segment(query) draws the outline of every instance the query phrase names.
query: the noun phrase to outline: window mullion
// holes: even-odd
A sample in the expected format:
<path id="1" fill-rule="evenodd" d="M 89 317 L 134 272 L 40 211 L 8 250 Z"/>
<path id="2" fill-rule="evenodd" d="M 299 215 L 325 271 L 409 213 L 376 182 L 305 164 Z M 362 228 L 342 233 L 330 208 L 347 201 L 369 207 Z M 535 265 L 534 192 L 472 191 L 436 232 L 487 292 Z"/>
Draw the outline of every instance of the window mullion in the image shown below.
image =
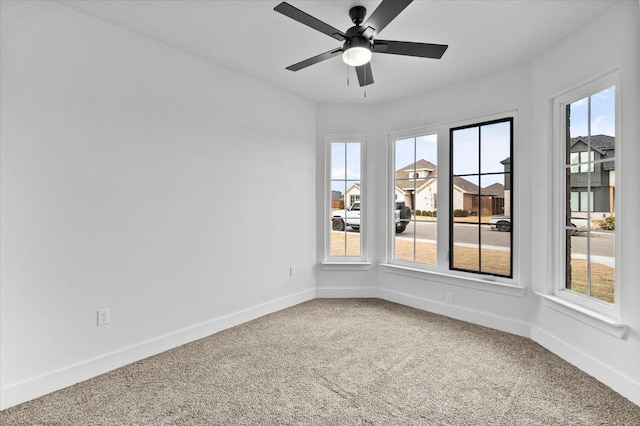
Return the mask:
<path id="1" fill-rule="evenodd" d="M 478 221 L 478 230 L 477 228 L 478 236 L 478 268 L 480 272 L 483 270 L 482 253 L 482 228 L 480 223 L 482 216 L 482 179 L 481 175 L 482 169 L 482 133 L 481 131 L 482 127 L 478 125 L 478 193 L 478 211 L 477 215 Z"/>
<path id="2" fill-rule="evenodd" d="M 587 239 L 586 243 L 587 277 L 587 295 L 591 297 L 592 295 L 592 267 L 591 256 L 592 252 L 591 247 L 591 212 L 593 208 L 591 201 L 591 190 L 592 192 L 591 183 L 592 179 L 591 166 L 591 161 L 590 163 L 592 149 L 591 138 L 592 134 L 591 125 L 591 108 L 592 106 L 591 101 L 592 97 L 589 95 L 587 106 L 587 171 L 586 169 L 587 177 L 587 193 L 586 197 L 587 211 Z"/>

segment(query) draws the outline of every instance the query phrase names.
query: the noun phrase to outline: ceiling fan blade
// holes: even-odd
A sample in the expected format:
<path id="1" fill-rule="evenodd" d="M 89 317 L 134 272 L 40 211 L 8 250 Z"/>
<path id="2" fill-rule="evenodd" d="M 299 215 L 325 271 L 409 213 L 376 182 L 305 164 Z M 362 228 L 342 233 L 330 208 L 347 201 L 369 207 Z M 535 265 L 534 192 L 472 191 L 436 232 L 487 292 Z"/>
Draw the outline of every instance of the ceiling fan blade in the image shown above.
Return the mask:
<path id="1" fill-rule="evenodd" d="M 373 52 L 382 53 L 420 57 L 440 59 L 449 46 L 447 45 L 409 42 L 382 40 L 374 40 Z"/>
<path id="2" fill-rule="evenodd" d="M 306 13 L 285 2 L 282 2 L 275 7 L 274 10 L 284 15 L 301 23 L 338 40 L 342 41 L 346 40 L 345 34 L 341 31 L 329 25 Z"/>
<path id="3" fill-rule="evenodd" d="M 376 8 L 367 20 L 363 23 L 360 31 L 358 32 L 361 34 L 365 32 L 370 26 L 373 30 L 373 37 L 379 33 L 399 14 L 414 0 L 383 0 L 380 5 Z"/>
<path id="4" fill-rule="evenodd" d="M 366 64 L 361 66 L 354 67 L 356 68 L 356 73 L 358 78 L 359 84 L 361 87 L 369 85 L 374 83 L 374 80 L 372 74 L 370 62 Z"/>
<path id="5" fill-rule="evenodd" d="M 286 68 L 287 70 L 296 71 L 331 58 L 342 53 L 342 48 L 338 48 L 323 53 L 290 66 Z"/>

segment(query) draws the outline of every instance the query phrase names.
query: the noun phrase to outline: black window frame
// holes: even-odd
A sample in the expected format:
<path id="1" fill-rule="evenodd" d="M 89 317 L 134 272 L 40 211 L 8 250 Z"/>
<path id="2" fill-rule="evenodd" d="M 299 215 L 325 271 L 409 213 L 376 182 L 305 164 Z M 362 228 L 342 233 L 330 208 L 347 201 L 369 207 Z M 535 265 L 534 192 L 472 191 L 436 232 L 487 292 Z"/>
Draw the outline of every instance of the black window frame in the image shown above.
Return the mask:
<path id="1" fill-rule="evenodd" d="M 449 270 L 465 272 L 481 275 L 486 275 L 512 279 L 514 275 L 514 231 L 516 222 L 514 219 L 514 198 L 513 194 L 514 184 L 514 117 L 506 117 L 497 119 L 455 127 L 449 129 L 449 225 Z M 495 175 L 495 172 L 487 173 L 482 173 L 481 162 L 481 133 L 480 129 L 484 126 L 507 122 L 510 124 L 510 135 L 509 150 L 510 168 L 508 174 L 509 188 L 511 192 L 509 199 L 510 222 L 509 239 L 510 248 L 509 253 L 509 275 L 482 271 L 482 231 L 483 225 L 489 227 L 489 222 L 484 222 L 478 221 L 478 270 L 472 270 L 454 266 L 454 182 L 454 177 L 476 176 L 480 177 L 484 175 Z M 460 130 L 478 127 L 478 174 L 468 174 L 454 175 L 454 157 L 453 153 L 454 143 L 454 132 Z M 482 189 L 480 185 L 478 187 L 478 196 L 480 201 L 482 196 Z"/>

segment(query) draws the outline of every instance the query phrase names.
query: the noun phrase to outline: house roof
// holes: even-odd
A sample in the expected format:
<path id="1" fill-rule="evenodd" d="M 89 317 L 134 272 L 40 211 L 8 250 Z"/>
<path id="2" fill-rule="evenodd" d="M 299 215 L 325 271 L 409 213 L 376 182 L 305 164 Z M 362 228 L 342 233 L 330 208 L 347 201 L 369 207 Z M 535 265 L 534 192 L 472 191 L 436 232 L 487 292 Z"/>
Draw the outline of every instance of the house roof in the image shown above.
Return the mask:
<path id="1" fill-rule="evenodd" d="M 356 184 L 351 185 L 345 192 L 346 195 L 348 193 L 355 189 L 360 190 L 360 185 L 356 183 Z"/>
<path id="2" fill-rule="evenodd" d="M 599 135 L 593 135 L 590 137 L 591 147 L 602 155 L 607 155 L 607 152 L 615 150 L 615 137 L 601 134 Z M 588 143 L 588 136 L 579 136 L 577 137 L 571 138 L 571 148 L 575 145 L 580 142 L 584 143 L 586 146 Z"/>
<path id="3" fill-rule="evenodd" d="M 504 185 L 500 183 L 495 183 L 482 189 L 482 194 L 485 195 L 492 195 L 497 196 L 504 197 Z"/>
<path id="4" fill-rule="evenodd" d="M 415 163 L 411 163 L 406 166 L 401 168 L 396 171 L 396 177 L 397 179 L 399 174 L 406 173 L 410 172 L 414 170 L 426 170 L 430 171 L 435 172 L 437 171 L 437 167 L 435 164 L 428 161 L 424 159 L 418 159 Z"/>
<path id="5" fill-rule="evenodd" d="M 591 148 L 596 151 L 606 160 L 607 157 L 615 157 L 615 137 L 601 134 L 599 135 L 592 135 L 590 138 Z M 587 136 L 579 136 L 577 137 L 571 138 L 571 147 L 579 143 L 583 143 L 584 145 L 588 145 L 588 141 Z M 609 161 L 604 161 L 602 164 L 602 168 L 607 171 L 611 170 L 615 170 L 615 162 L 613 158 Z"/>
<path id="6" fill-rule="evenodd" d="M 427 170 L 431 172 L 432 177 L 428 177 L 415 179 L 415 188 L 418 192 L 423 188 L 434 181 L 437 174 L 437 166 L 427 160 L 421 159 L 395 171 L 396 185 L 397 189 L 404 191 L 414 190 L 414 179 L 408 179 L 408 173 L 420 170 Z M 459 188 L 462 192 L 476 195 L 480 192 L 480 188 L 475 184 L 459 176 L 453 176 L 454 185 Z M 482 195 L 504 196 L 504 186 L 498 182 L 482 189 Z"/>
<path id="7" fill-rule="evenodd" d="M 474 194 L 478 194 L 479 192 L 479 187 L 471 182 L 461 177 L 455 176 L 453 178 L 454 185 L 458 187 L 465 193 Z"/>
<path id="8" fill-rule="evenodd" d="M 437 175 L 437 166 L 434 164 L 424 159 L 419 159 L 419 160 L 395 171 L 396 186 L 403 190 L 410 190 L 414 189 L 414 179 L 408 179 L 408 173 L 415 171 L 428 171 L 430 176 L 416 179 L 415 182 L 416 187 L 419 188 L 423 186 L 430 181 L 432 181 Z"/>

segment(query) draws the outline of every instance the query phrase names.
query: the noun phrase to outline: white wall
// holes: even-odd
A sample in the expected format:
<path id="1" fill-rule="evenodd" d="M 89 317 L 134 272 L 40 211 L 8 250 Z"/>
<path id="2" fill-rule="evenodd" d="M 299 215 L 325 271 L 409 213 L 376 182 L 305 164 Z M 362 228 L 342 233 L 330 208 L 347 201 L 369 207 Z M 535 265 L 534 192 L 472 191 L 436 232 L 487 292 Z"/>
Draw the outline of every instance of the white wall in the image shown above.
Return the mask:
<path id="1" fill-rule="evenodd" d="M 637 2 L 619 2 L 591 25 L 585 27 L 528 64 L 386 105 L 363 108 L 319 104 L 317 129 L 318 155 L 323 155 L 324 133 L 340 132 L 369 133 L 368 166 L 370 174 L 369 201 L 371 207 L 370 256 L 373 265 L 367 270 L 320 271 L 318 277 L 318 295 L 338 297 L 354 295 L 379 297 L 530 337 L 602 381 L 640 405 L 640 299 L 640 263 L 636 261 L 640 248 L 640 228 L 633 226 L 640 210 L 640 200 L 637 184 L 640 180 L 640 172 L 637 165 L 640 160 L 640 59 L 640 16 Z M 471 120 L 506 111 L 516 111 L 514 194 L 516 221 L 514 232 L 514 283 L 526 288 L 526 292 L 491 292 L 490 287 L 445 277 L 396 272 L 390 268 L 377 266 L 386 257 L 385 224 L 387 152 L 387 141 L 389 133 L 439 125 L 444 128 L 463 120 Z M 621 181 L 616 190 L 621 203 L 618 224 L 620 245 L 618 251 L 622 320 L 631 331 L 626 339 L 617 338 L 579 320 L 549 308 L 535 292 L 547 292 L 552 283 L 552 201 L 551 98 L 615 68 L 620 69 L 621 123 L 622 150 L 616 153 L 620 160 Z M 448 194 L 440 191 L 438 203 L 448 206 Z M 454 294 L 454 304 L 445 303 L 446 291 Z M 447 232 L 447 223 L 440 220 L 438 232 Z M 317 184 L 318 202 L 322 199 L 323 185 Z"/>
<path id="2" fill-rule="evenodd" d="M 51 2 L 2 2 L 1 52 L 1 272 L 0 385 L 3 408 L 251 318 L 314 297 L 315 215 L 291 214 L 289 194 L 296 194 L 295 204 L 313 213 L 316 195 L 308 190 L 315 186 L 315 104 Z M 96 327 L 96 310 L 111 307 L 111 324 Z M 289 277 L 289 265 L 296 265 L 297 276 Z"/>
<path id="3" fill-rule="evenodd" d="M 540 185 L 532 187 L 531 202 L 544 212 L 553 212 L 551 193 L 553 185 L 550 179 L 552 158 L 552 128 L 550 119 L 553 98 L 615 69 L 619 70 L 620 122 L 619 137 L 621 146 L 617 153 L 619 178 L 615 192 L 619 202 L 616 213 L 619 267 L 616 271 L 620 285 L 620 319 L 630 327 L 628 339 L 618 339 L 580 321 L 541 305 L 532 331 L 533 337 L 640 405 L 640 264 L 637 257 L 640 252 L 640 229 L 636 224 L 640 209 L 639 172 L 640 150 L 640 22 L 639 2 L 627 1 L 617 5 L 591 25 L 585 27 L 535 60 L 533 64 L 533 91 L 534 97 L 533 138 L 540 151 L 539 157 L 546 161 L 538 161 Z M 532 270 L 532 286 L 535 291 L 546 291 L 552 279 L 549 252 L 555 237 L 550 231 L 532 234 L 533 247 L 532 260 L 537 265 L 546 265 Z M 532 229 L 552 229 L 551 213 L 535 215 Z"/>

